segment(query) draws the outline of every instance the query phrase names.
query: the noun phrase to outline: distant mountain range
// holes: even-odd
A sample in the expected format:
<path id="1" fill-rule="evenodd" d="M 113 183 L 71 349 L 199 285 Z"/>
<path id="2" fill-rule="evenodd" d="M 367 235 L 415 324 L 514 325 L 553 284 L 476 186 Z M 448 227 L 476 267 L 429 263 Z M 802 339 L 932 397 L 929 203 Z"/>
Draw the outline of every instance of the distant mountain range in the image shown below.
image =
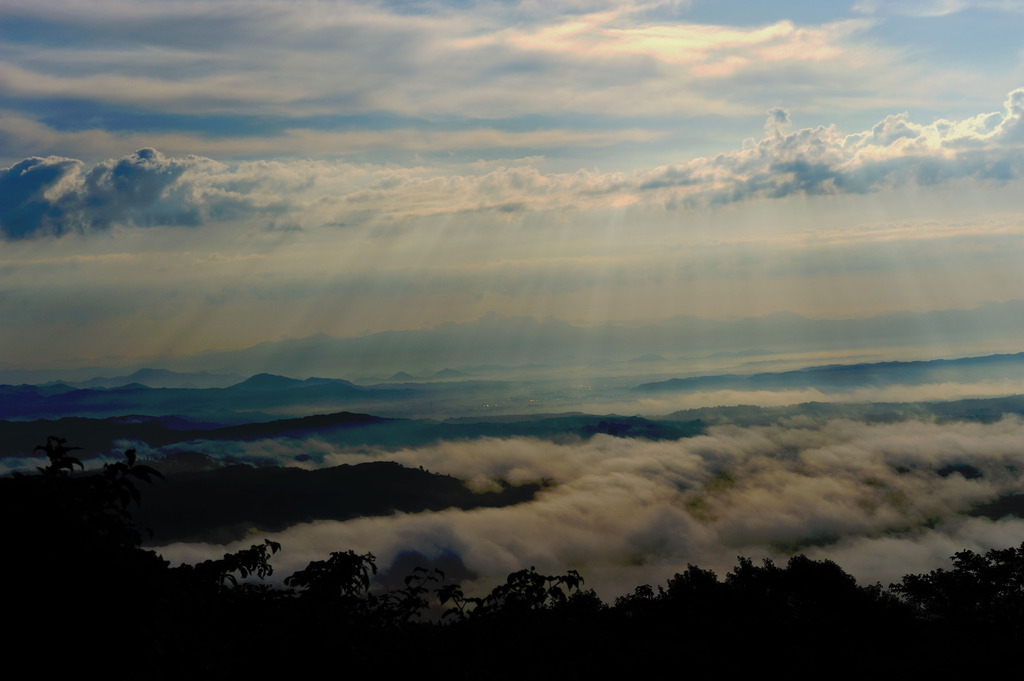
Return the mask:
<path id="1" fill-rule="evenodd" d="M 85 388 L 66 383 L 0 385 L 0 419 L 17 420 L 57 419 L 70 416 L 100 418 L 134 414 L 143 417 L 181 416 L 200 429 L 276 420 L 286 416 L 347 411 L 406 417 L 438 417 L 469 416 L 491 420 L 500 415 L 578 411 L 601 401 L 627 405 L 652 394 L 725 391 L 743 392 L 815 389 L 825 394 L 898 385 L 985 384 L 1007 386 L 1020 381 L 1020 392 L 1024 392 L 1024 353 L 923 361 L 836 364 L 773 372 L 684 376 L 630 385 L 626 378 L 580 389 L 554 380 L 493 381 L 464 378 L 460 372 L 446 371 L 434 380 L 416 381 L 410 376 L 392 376 L 393 382 L 361 386 L 342 379 L 309 377 L 303 380 L 267 373 L 257 374 L 226 387 L 197 388 L 151 387 L 135 381 L 109 388 Z M 196 375 L 146 370 L 123 377 L 166 384 L 187 383 Z"/>
<path id="2" fill-rule="evenodd" d="M 1016 353 L 964 358 L 906 362 L 890 362 L 816 366 L 792 371 L 759 373 L 748 375 L 731 374 L 677 378 L 642 384 L 635 389 L 640 392 L 733 390 L 743 391 L 814 388 L 827 392 L 839 391 L 868 386 L 915 385 L 938 383 L 963 383 L 987 380 L 1022 380 L 1021 388 L 1024 392 L 1024 353 Z"/>
<path id="3" fill-rule="evenodd" d="M 63 416 L 114 416 L 131 413 L 158 416 L 176 414 L 217 423 L 251 421 L 262 410 L 297 409 L 306 413 L 408 399 L 416 394 L 411 388 L 370 388 L 357 386 L 346 380 L 314 378 L 300 380 L 269 374 L 258 374 L 226 388 L 153 388 L 135 382 L 111 388 L 79 388 L 66 384 L 0 386 L 0 418 L 11 419 L 59 418 Z"/>
<path id="4" fill-rule="evenodd" d="M 187 389 L 220 388 L 229 386 L 244 381 L 244 376 L 237 374 L 213 374 L 205 372 L 180 373 L 165 369 L 142 368 L 128 375 L 116 377 L 99 377 L 90 379 L 86 381 L 67 382 L 67 384 L 77 388 L 112 388 L 135 384 L 143 385 L 152 388 L 182 388 Z"/>
<path id="5" fill-rule="evenodd" d="M 135 415 L 100 419 L 69 417 L 54 420 L 0 421 L 0 441 L 9 443 L 10 449 L 0 453 L 0 458 L 15 455 L 30 455 L 33 447 L 52 435 L 63 437 L 70 443 L 83 448 L 83 458 L 110 453 L 118 455 L 116 443 L 142 442 L 153 449 L 198 441 L 217 442 L 240 442 L 282 438 L 301 439 L 314 437 L 341 447 L 405 448 L 447 440 L 463 440 L 482 437 L 527 437 L 546 439 L 573 437 L 585 439 L 600 434 L 656 440 L 682 438 L 703 432 L 700 422 L 687 423 L 610 415 L 563 414 L 510 417 L 497 420 L 459 419 L 443 422 L 418 419 L 392 419 L 364 414 L 342 412 L 213 428 L 203 424 L 196 425 L 179 417 L 148 417 Z"/>
<path id="6" fill-rule="evenodd" d="M 849 350 L 934 344 L 951 345 L 996 339 L 1007 340 L 1024 337 L 1024 301 L 1011 301 L 967 310 L 903 313 L 856 319 L 817 319 L 781 312 L 761 317 L 721 320 L 712 320 L 691 316 L 680 316 L 661 322 L 632 325 L 575 326 L 562 320 L 490 316 L 472 323 L 447 323 L 428 329 L 383 332 L 356 338 L 333 338 L 325 335 L 263 343 L 244 350 L 185 358 L 167 364 L 168 368 L 192 372 L 212 366 L 240 373 L 268 370 L 288 375 L 360 376 L 375 372 L 385 376 L 400 371 L 430 375 L 423 367 L 447 367 L 464 372 L 481 365 L 523 366 L 528 364 L 579 365 L 602 361 L 629 361 L 641 356 L 649 361 L 658 356 L 671 359 L 709 354 L 740 353 L 756 348 L 769 353 Z"/>
<path id="7" fill-rule="evenodd" d="M 921 346 L 942 347 L 997 342 L 1007 345 L 1024 336 L 1024 301 L 1009 301 L 966 310 L 896 313 L 867 318 L 816 319 L 783 312 L 752 318 L 713 320 L 688 315 L 650 323 L 577 326 L 561 320 L 490 316 L 468 323 L 447 323 L 425 329 L 380 332 L 352 338 L 336 338 L 322 334 L 262 343 L 245 349 L 155 359 L 145 364 L 188 374 L 183 380 L 195 387 L 225 387 L 233 382 L 230 377 L 267 371 L 288 376 L 343 376 L 376 381 L 399 374 L 397 381 L 412 375 L 446 379 L 453 371 L 475 374 L 478 367 L 501 368 L 506 371 L 526 367 L 588 366 L 611 362 L 649 365 L 697 357 L 740 357 L 751 353 L 764 354 L 820 352 L 861 352 L 873 349 Z M 88 368 L 30 371 L 10 368 L 0 371 L 0 383 L 40 383 L 53 380 L 78 381 L 109 374 L 109 369 Z M 126 383 L 136 382 L 155 387 L 191 387 L 166 376 L 158 386 L 154 377 L 129 375 Z M 78 387 L 115 387 L 112 379 L 97 379 L 98 383 Z M 218 374 L 204 374 L 215 367 Z"/>

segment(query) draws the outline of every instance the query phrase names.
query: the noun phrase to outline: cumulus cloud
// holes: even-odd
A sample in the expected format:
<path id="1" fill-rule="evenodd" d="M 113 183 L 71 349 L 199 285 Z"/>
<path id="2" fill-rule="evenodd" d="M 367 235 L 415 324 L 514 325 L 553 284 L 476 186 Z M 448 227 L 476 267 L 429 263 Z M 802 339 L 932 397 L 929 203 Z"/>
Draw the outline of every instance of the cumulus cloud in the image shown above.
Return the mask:
<path id="1" fill-rule="evenodd" d="M 1020 148 L 1024 90 L 1020 89 L 1010 92 L 1002 112 L 985 114 L 958 121 L 938 120 L 930 124 L 913 123 L 906 114 L 891 115 L 867 131 L 845 135 L 831 125 L 786 132 L 791 118 L 785 109 L 770 109 L 765 127 L 766 138 L 741 150 L 659 169 L 646 175 L 639 188 L 661 189 L 673 186 L 680 188 L 677 196 L 685 205 L 729 203 L 754 198 L 780 198 L 793 195 L 865 193 L 906 185 L 927 186 L 962 178 L 1002 181 L 1018 179 L 1024 169 L 1024 149 Z"/>
<path id="2" fill-rule="evenodd" d="M 115 226 L 134 227 L 172 226 L 195 227 L 206 224 L 227 222 L 256 215 L 272 218 L 289 204 L 282 197 L 290 190 L 310 182 L 308 169 L 277 167 L 272 180 L 266 178 L 268 164 L 254 163 L 234 169 L 210 159 L 192 155 L 181 158 L 166 157 L 153 148 L 143 148 L 127 156 L 99 163 L 88 169 L 81 161 L 56 157 L 28 159 L 0 171 L 0 234 L 10 239 L 103 231 Z"/>
<path id="3" fill-rule="evenodd" d="M 544 173 L 528 161 L 498 167 L 475 165 L 461 168 L 399 167 L 326 161 L 247 162 L 231 166 L 198 156 L 172 159 L 150 148 L 87 168 L 80 161 L 55 157 L 26 159 L 0 172 L 0 192 L 4 199 L 0 227 L 7 239 L 101 229 L 112 226 L 195 225 L 260 215 L 289 213 L 292 224 L 344 224 L 381 218 L 392 222 L 417 217 L 485 212 L 501 215 L 619 207 L 634 204 L 669 208 L 710 206 L 762 198 L 776 199 L 796 195 L 864 194 L 904 186 L 930 186 L 961 179 L 1006 183 L 1020 178 L 1024 167 L 1024 88 L 1009 93 L 1003 111 L 925 124 L 913 122 L 906 113 L 889 116 L 865 132 L 843 134 L 832 125 L 791 131 L 792 119 L 786 108 L 769 110 L 763 139 L 731 152 L 634 173 L 606 173 L 584 170 L 568 173 Z"/>
<path id="4" fill-rule="evenodd" d="M 87 171 L 80 161 L 55 157 L 28 159 L 0 171 L 0 196 L 3 200 L 0 216 L 0 229 L 7 238 L 21 238 L 43 234 L 58 236 L 65 233 L 108 228 L 112 225 L 149 226 L 158 224 L 195 226 L 201 223 L 199 207 L 191 193 L 189 183 L 182 180 L 188 171 L 210 165 L 210 161 L 196 157 L 169 159 L 151 148 L 144 148 L 127 157 L 98 164 Z"/>
<path id="5" fill-rule="evenodd" d="M 766 138 L 781 136 L 789 133 L 791 126 L 791 117 L 789 111 L 780 107 L 768 110 L 765 125 L 765 130 Z"/>
<path id="6" fill-rule="evenodd" d="M 63 216 L 57 198 L 65 194 L 64 187 L 68 181 L 79 174 L 82 165 L 80 161 L 55 157 L 27 159 L 0 171 L 0 195 L 4 199 L 0 204 L 0 227 L 7 238 L 18 238 L 28 236 L 41 231 L 58 234 L 65 230 Z"/>
<path id="7" fill-rule="evenodd" d="M 355 452 L 315 443 L 325 465 L 383 458 L 458 476 L 483 489 L 499 479 L 515 482 L 544 479 L 557 482 L 533 502 L 509 508 L 440 512 L 298 525 L 274 537 L 284 544 L 282 575 L 332 551 L 347 548 L 374 552 L 385 566 L 408 550 L 431 558 L 454 552 L 488 587 L 511 571 L 532 564 L 543 570 L 579 569 L 605 597 L 614 597 L 643 582 L 660 582 L 690 562 L 725 573 L 739 555 L 782 558 L 794 551 L 838 559 L 863 581 L 891 580 L 909 571 L 935 568 L 959 547 L 988 548 L 1016 543 L 1022 521 L 969 519 L 962 514 L 973 506 L 1020 490 L 1024 480 L 1019 444 L 1024 434 L 1024 423 L 1014 417 L 993 424 L 909 422 L 876 426 L 846 420 L 749 428 L 717 427 L 704 436 L 672 442 L 651 442 L 598 436 L 586 442 L 556 443 L 520 439 L 449 442 L 395 452 Z M 160 549 L 170 560 L 196 560 L 224 549 L 180 544 Z M 265 457 L 274 445 L 264 442 L 257 447 Z"/>

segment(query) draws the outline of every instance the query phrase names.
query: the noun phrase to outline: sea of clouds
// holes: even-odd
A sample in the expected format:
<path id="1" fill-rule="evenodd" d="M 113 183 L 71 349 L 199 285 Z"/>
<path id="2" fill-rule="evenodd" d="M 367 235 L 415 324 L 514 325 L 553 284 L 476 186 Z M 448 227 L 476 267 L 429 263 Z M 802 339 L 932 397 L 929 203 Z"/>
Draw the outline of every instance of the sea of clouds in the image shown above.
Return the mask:
<path id="1" fill-rule="evenodd" d="M 651 441 L 603 436 L 561 443 L 524 438 L 453 441 L 397 451 L 350 451 L 320 440 L 272 440 L 232 445 L 234 453 L 268 461 L 293 462 L 296 454 L 312 452 L 319 466 L 388 459 L 465 479 L 474 490 L 494 489 L 500 479 L 514 484 L 544 479 L 553 482 L 531 502 L 504 508 L 441 511 L 301 524 L 275 534 L 254 533 L 252 539 L 228 547 L 194 543 L 173 544 L 157 549 L 173 563 L 211 559 L 269 536 L 285 548 L 274 560 L 281 577 L 337 550 L 371 551 L 385 570 L 397 560 L 407 564 L 412 551 L 418 560 L 449 562 L 454 554 L 464 563 L 463 585 L 480 591 L 491 587 L 511 572 L 532 565 L 547 573 L 577 568 L 604 599 L 612 599 L 644 583 L 659 584 L 691 563 L 725 574 L 741 556 L 782 560 L 795 552 L 834 560 L 864 583 L 899 581 L 900 576 L 945 566 L 954 551 L 1016 546 L 1024 539 L 1024 520 L 1012 517 L 995 520 L 965 515 L 972 507 L 1021 490 L 1024 483 L 1024 421 L 1009 416 L 995 423 L 909 421 L 877 425 L 841 419 L 821 423 L 798 418 L 783 424 L 761 427 L 715 426 L 702 436 L 676 441 Z M 210 443 L 211 452 L 224 444 Z"/>

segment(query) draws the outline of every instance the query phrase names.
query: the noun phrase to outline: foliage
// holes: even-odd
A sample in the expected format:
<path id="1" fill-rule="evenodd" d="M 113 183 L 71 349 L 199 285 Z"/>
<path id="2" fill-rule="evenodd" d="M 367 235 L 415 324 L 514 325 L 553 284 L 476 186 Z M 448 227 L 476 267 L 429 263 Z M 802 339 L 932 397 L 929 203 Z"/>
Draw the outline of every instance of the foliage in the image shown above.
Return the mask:
<path id="1" fill-rule="evenodd" d="M 285 579 L 285 584 L 302 589 L 306 596 L 332 601 L 343 601 L 361 597 L 369 589 L 371 576 L 377 573 L 375 557 L 369 553 L 361 555 L 349 550 L 344 552 L 332 552 L 328 560 L 311 562 L 306 569 L 297 572 Z"/>
<path id="2" fill-rule="evenodd" d="M 220 559 L 204 561 L 193 566 L 185 564 L 175 569 L 180 575 L 198 588 L 202 586 L 218 591 L 232 588 L 236 589 L 240 587 L 239 579 L 244 580 L 251 576 L 263 579 L 273 574 L 273 568 L 269 561 L 282 547 L 279 543 L 266 539 L 262 544 L 256 544 L 233 553 L 227 553 Z"/>
<path id="3" fill-rule="evenodd" d="M 128 450 L 124 458 L 90 474 L 63 439 L 51 436 L 40 448 L 50 461 L 37 475 L 0 478 L 0 502 L 7 529 L 3 581 L 33 595 L 27 606 L 9 613 L 25 633 L 15 646 L 31 652 L 34 632 L 55 631 L 54 623 L 73 633 L 38 639 L 38 656 L 57 645 L 69 651 L 68 659 L 103 660 L 94 651 L 109 650 L 108 637 L 130 626 L 148 635 L 120 648 L 119 656 L 151 678 L 175 677 L 198 670 L 205 676 L 246 676 L 290 673 L 291 656 L 280 651 L 300 645 L 310 664 L 327 664 L 342 656 L 349 672 L 422 673 L 423 659 L 446 660 L 441 676 L 508 678 L 552 678 L 657 673 L 676 662 L 678 641 L 688 641 L 688 656 L 727 673 L 752 671 L 766 655 L 819 665 L 842 657 L 850 668 L 948 671 L 956 666 L 935 654 L 968 642 L 977 650 L 1014 651 L 1024 630 L 1024 547 L 954 555 L 952 569 L 904 577 L 899 585 L 862 587 L 834 562 L 795 555 L 784 566 L 742 558 L 724 578 L 691 564 L 656 589 L 644 584 L 607 607 L 576 570 L 546 575 L 532 567 L 514 572 L 484 596 L 470 596 L 438 570 L 416 567 L 399 588 L 384 592 L 374 584 L 377 564 L 373 554 L 338 550 L 283 579 L 283 587 L 266 583 L 281 545 L 268 539 L 218 559 L 174 567 L 143 547 L 130 510 L 141 501 L 138 484 L 162 477 Z M 745 657 L 732 654 L 737 636 L 742 640 Z"/>
<path id="4" fill-rule="evenodd" d="M 430 585 L 444 582 L 445 576 L 441 570 L 416 567 L 411 574 L 404 577 L 404 588 L 387 592 L 375 598 L 377 607 L 384 621 L 396 625 L 407 624 L 411 622 L 421 620 L 424 612 L 432 605 L 437 590 L 431 590 Z"/>
<path id="5" fill-rule="evenodd" d="M 487 596 L 480 598 L 466 597 L 459 585 L 450 585 L 439 588 L 437 592 L 442 607 L 450 601 L 453 605 L 444 612 L 444 616 L 456 618 L 519 614 L 532 611 L 548 610 L 566 605 L 571 595 L 578 590 L 584 580 L 576 570 L 571 570 L 563 575 L 544 575 L 536 572 L 535 566 L 531 566 L 528 570 L 521 570 L 510 574 L 505 583 L 494 588 Z"/>
<path id="6" fill-rule="evenodd" d="M 77 458 L 70 456 L 69 452 L 81 449 L 80 447 L 65 447 L 66 439 L 54 436 L 49 436 L 45 445 L 36 446 L 34 451 L 45 451 L 51 463 L 46 467 L 37 469 L 45 476 L 56 477 L 71 474 L 76 464 L 80 469 L 84 469 L 82 462 Z"/>
<path id="7" fill-rule="evenodd" d="M 74 473 L 76 467 L 84 471 L 83 462 L 69 453 L 81 448 L 68 446 L 63 438 L 49 436 L 45 445 L 34 448 L 47 454 L 49 465 L 39 468 L 40 476 L 16 476 L 6 481 L 4 511 L 17 514 L 18 521 L 12 529 L 20 542 L 42 558 L 58 562 L 63 554 L 85 551 L 93 553 L 101 549 L 98 559 L 118 553 L 123 558 L 140 547 L 141 532 L 134 522 L 130 506 L 140 504 L 139 480 L 149 483 L 164 476 L 150 466 L 138 463 L 135 449 L 125 451 L 125 461 L 106 463 L 97 474 Z"/>
<path id="8" fill-rule="evenodd" d="M 924 575 L 905 575 L 899 584 L 891 585 L 890 589 L 920 611 L 924 617 L 934 620 L 958 621 L 987 628 L 998 628 L 1002 630 L 1024 631 L 1024 542 L 1020 547 L 990 550 L 983 555 L 967 550 L 958 552 L 951 558 L 953 565 L 951 570 L 938 569 Z"/>

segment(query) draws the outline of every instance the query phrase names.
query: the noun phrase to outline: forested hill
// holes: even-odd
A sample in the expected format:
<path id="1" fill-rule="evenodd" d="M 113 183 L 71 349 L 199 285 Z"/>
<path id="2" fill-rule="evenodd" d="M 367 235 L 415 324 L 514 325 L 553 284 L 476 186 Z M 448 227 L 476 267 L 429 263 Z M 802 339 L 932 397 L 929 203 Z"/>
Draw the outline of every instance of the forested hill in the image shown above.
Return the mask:
<path id="1" fill-rule="evenodd" d="M 438 510 L 449 508 L 467 509 L 503 506 L 529 501 L 546 482 L 540 481 L 513 486 L 505 483 L 500 491 L 471 492 L 462 481 L 450 476 L 405 467 L 393 462 L 371 462 L 312 470 L 291 467 L 234 465 L 223 466 L 211 461 L 207 470 L 195 470 L 204 464 L 194 459 L 203 456 L 183 454 L 155 463 L 156 469 L 167 470 L 165 482 L 146 490 L 146 504 L 138 510 L 139 523 L 153 531 L 152 540 L 158 545 L 187 540 L 227 544 L 258 532 L 279 532 L 296 523 Z M 181 458 L 190 459 L 184 472 L 172 472 Z"/>
<path id="2" fill-rule="evenodd" d="M 316 436 L 340 446 L 393 448 L 415 446 L 439 441 L 488 437 L 530 437 L 544 439 L 587 438 L 600 434 L 657 440 L 687 437 L 701 433 L 704 427 L 699 421 L 663 420 L 633 416 L 570 414 L 533 415 L 514 418 L 433 420 L 384 418 L 372 415 L 340 412 L 305 417 L 255 422 L 226 427 L 204 427 L 184 418 L 130 415 L 98 419 L 68 417 L 52 420 L 20 421 L 0 421 L 0 439 L 10 444 L 13 449 L 0 456 L 28 455 L 34 445 L 55 432 L 82 447 L 86 456 L 109 452 L 116 441 L 142 442 L 153 448 L 197 441 L 250 441 L 273 438 L 303 439 Z"/>

